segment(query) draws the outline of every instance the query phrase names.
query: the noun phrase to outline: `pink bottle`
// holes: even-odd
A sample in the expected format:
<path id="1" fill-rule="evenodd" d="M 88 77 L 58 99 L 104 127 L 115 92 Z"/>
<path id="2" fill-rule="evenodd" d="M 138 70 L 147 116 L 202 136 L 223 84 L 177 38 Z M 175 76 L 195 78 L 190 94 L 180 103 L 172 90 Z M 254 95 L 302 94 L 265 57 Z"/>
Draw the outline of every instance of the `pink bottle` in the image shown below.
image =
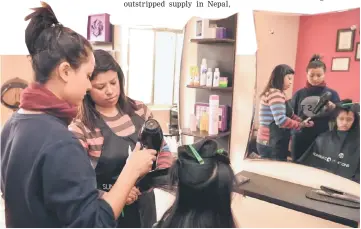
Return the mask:
<path id="1" fill-rule="evenodd" d="M 217 135 L 218 133 L 219 115 L 219 96 L 217 95 L 210 95 L 209 102 L 209 123 L 208 134 L 211 135 Z"/>

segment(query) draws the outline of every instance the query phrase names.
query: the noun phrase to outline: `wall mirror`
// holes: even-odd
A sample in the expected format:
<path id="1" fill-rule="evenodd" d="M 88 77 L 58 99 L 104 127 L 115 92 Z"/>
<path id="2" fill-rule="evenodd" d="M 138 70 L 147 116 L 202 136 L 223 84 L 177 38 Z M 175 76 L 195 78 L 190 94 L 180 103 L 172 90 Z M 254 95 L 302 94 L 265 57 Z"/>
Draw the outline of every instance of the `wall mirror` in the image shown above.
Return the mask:
<path id="1" fill-rule="evenodd" d="M 282 161 L 286 163 L 296 163 L 326 171 L 355 182 L 359 183 L 360 169 L 359 105 L 360 91 L 360 63 L 354 59 L 357 43 L 360 39 L 360 25 L 359 20 L 360 8 L 337 12 L 310 15 L 275 13 L 255 10 L 254 15 L 258 47 L 257 54 L 257 76 L 255 88 L 254 111 L 245 160 L 263 160 Z M 342 66 L 332 66 L 332 59 L 338 57 L 350 58 L 349 66 L 343 66 L 346 70 L 341 72 L 331 70 Z M 351 48 L 346 51 L 338 52 L 337 45 L 342 44 Z M 301 124 L 301 129 L 299 123 L 310 117 L 313 123 Z M 340 32 L 347 30 L 349 36 L 339 36 Z M 321 58 L 315 58 L 311 61 L 313 54 L 320 54 Z M 282 86 L 282 90 L 277 91 L 272 89 Z M 272 73 L 275 79 L 270 80 Z"/>

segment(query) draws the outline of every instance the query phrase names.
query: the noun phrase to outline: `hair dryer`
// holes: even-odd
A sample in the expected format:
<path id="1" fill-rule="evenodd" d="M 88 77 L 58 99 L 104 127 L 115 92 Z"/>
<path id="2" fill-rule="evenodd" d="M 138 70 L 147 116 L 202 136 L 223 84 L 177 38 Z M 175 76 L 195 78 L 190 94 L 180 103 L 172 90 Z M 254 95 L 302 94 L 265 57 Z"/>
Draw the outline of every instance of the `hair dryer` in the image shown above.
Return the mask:
<path id="1" fill-rule="evenodd" d="M 321 95 L 321 96 L 318 102 L 312 111 L 315 114 L 319 113 L 319 112 L 330 100 L 332 96 L 332 93 L 328 91 Z"/>
<path id="2" fill-rule="evenodd" d="M 303 121 L 307 120 L 308 121 L 309 121 L 324 117 L 329 115 L 329 112 L 323 112 L 319 113 L 324 106 L 329 102 L 332 96 L 332 93 L 328 91 L 321 95 L 319 100 L 316 105 L 312 110 L 312 113 L 316 115 L 312 117 L 302 117 Z"/>
<path id="3" fill-rule="evenodd" d="M 164 138 L 162 130 L 160 124 L 154 119 L 148 119 L 144 124 L 140 132 L 138 141 L 140 142 L 142 148 L 152 149 L 157 152 L 156 157 L 161 149 L 163 142 Z M 138 187 L 141 192 L 145 192 L 153 188 L 167 187 L 169 182 L 168 175 L 169 168 L 159 169 L 156 170 L 156 161 L 154 161 L 152 166 L 152 170 L 147 174 L 136 182 L 136 187 Z"/>
<path id="4" fill-rule="evenodd" d="M 140 143 L 142 148 L 152 149 L 157 151 L 157 156 L 161 149 L 164 137 L 163 134 L 160 124 L 154 119 L 148 119 L 144 124 L 140 132 L 139 138 L 138 140 Z M 155 170 L 156 166 L 156 161 L 154 161 L 152 168 L 152 170 Z"/>

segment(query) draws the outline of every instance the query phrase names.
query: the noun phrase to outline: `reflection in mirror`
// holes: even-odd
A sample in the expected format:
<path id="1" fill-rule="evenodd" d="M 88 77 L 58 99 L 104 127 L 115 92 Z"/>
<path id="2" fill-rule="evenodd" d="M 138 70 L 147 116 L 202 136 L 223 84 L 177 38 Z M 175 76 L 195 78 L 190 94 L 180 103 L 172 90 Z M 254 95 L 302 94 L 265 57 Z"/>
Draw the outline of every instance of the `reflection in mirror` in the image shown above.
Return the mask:
<path id="1" fill-rule="evenodd" d="M 183 118 L 181 133 L 185 139 L 193 138 L 189 142 L 196 142 L 202 139 L 212 139 L 216 141 L 219 147 L 229 152 L 231 135 L 231 109 L 233 98 L 233 80 L 235 68 L 235 53 L 237 30 L 236 32 L 237 13 L 226 18 L 214 20 L 203 18 L 193 18 L 186 24 L 187 42 L 187 48 L 183 54 L 184 62 L 182 65 L 183 76 L 187 77 L 186 81 L 180 88 L 181 95 L 182 100 L 179 107 Z"/>
<path id="2" fill-rule="evenodd" d="M 257 57 L 257 81 L 255 89 L 254 112 L 248 145 L 245 159 L 274 160 L 300 164 L 320 169 L 359 183 L 360 171 L 359 101 L 360 83 L 359 62 L 351 58 L 347 66 L 332 66 L 331 59 L 340 55 L 335 47 L 342 42 L 348 42 L 351 47 L 347 53 L 342 53 L 343 57 L 353 57 L 357 48 L 353 48 L 360 39 L 359 8 L 341 12 L 308 16 L 257 11 L 254 14 L 258 46 Z M 343 31 L 347 28 L 350 32 L 349 40 L 336 41 L 331 37 L 338 37 L 339 29 Z M 341 72 L 333 69 L 348 69 Z M 332 24 L 333 20 L 342 23 Z"/>

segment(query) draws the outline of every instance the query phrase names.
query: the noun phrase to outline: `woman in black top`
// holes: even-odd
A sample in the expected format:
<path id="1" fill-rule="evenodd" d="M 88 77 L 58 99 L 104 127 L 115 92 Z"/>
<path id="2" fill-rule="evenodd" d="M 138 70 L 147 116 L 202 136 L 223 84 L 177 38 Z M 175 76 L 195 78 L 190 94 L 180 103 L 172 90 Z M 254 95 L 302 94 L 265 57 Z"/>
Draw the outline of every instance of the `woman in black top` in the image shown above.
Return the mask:
<path id="1" fill-rule="evenodd" d="M 114 227 L 127 199 L 129 193 L 138 178 L 149 171 L 155 156 L 155 152 L 151 150 L 139 151 L 139 144 L 135 149 L 111 190 L 100 198 L 96 185 L 96 177 L 86 152 L 72 133 L 68 131 L 67 126 L 76 114 L 77 107 L 81 102 L 86 92 L 91 86 L 89 79 L 94 69 L 94 58 L 91 45 L 85 38 L 68 28 L 61 25 L 58 21 L 49 5 L 42 3 L 42 7 L 36 8 L 33 13 L 27 16 L 25 20 L 31 19 L 25 31 L 25 41 L 30 54 L 36 82 L 25 89 L 21 97 L 20 110 L 13 115 L 4 126 L 1 135 L 1 189 L 5 204 L 6 227 L 57 227 Z"/>
<path id="2" fill-rule="evenodd" d="M 291 101 L 292 107 L 296 115 L 303 119 L 311 118 L 314 123 L 314 126 L 310 128 L 304 128 L 298 131 L 293 131 L 291 145 L 291 153 L 293 161 L 297 161 L 312 143 L 318 135 L 329 130 L 328 125 L 330 118 L 329 116 L 325 116 L 318 118 L 314 116 L 317 115 L 312 112 L 322 95 L 326 92 L 331 92 L 331 97 L 330 101 L 326 106 L 322 112 L 334 109 L 336 103 L 340 101 L 338 93 L 334 90 L 326 86 L 325 78 L 326 66 L 319 55 L 313 55 L 307 67 L 307 78 L 306 87 L 297 91 L 293 96 Z"/>

